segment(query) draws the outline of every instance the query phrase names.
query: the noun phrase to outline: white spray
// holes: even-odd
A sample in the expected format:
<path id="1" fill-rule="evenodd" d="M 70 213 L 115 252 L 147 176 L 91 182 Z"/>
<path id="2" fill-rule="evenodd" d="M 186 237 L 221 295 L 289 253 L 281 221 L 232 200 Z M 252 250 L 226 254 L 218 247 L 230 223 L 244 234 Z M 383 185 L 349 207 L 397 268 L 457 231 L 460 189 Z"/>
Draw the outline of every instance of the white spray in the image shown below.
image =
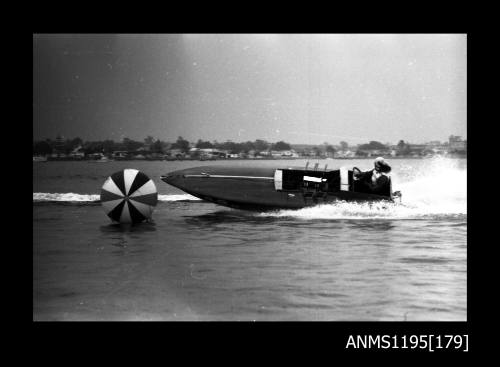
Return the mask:
<path id="1" fill-rule="evenodd" d="M 405 219 L 435 217 L 462 217 L 467 215 L 467 175 L 466 162 L 453 159 L 439 158 L 420 160 L 417 169 L 413 165 L 403 164 L 392 171 L 393 190 L 402 191 L 402 204 L 381 202 L 369 203 L 355 203 L 343 202 L 306 208 L 298 210 L 283 210 L 271 213 L 261 213 L 262 216 L 292 217 L 304 219 L 371 219 L 380 218 Z"/>

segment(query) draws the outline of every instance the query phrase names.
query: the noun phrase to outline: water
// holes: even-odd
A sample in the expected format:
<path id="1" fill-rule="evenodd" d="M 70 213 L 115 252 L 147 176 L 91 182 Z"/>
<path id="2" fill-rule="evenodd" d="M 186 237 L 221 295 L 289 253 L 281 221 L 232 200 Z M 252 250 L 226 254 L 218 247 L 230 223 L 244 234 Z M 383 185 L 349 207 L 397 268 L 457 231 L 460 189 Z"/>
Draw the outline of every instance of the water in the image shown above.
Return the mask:
<path id="1" fill-rule="evenodd" d="M 90 163 L 86 162 L 50 162 L 33 164 L 33 316 L 35 320 L 270 320 L 415 321 L 466 320 L 467 304 L 467 231 L 466 160 L 451 159 L 391 160 L 393 171 L 393 189 L 403 191 L 403 205 L 381 204 L 368 205 L 347 203 L 302 209 L 258 213 L 235 210 L 199 200 L 162 182 L 158 176 L 169 171 L 205 164 L 199 161 Z M 153 179 L 159 192 L 160 201 L 153 215 L 154 222 L 132 227 L 112 225 L 98 202 L 100 188 L 109 174 L 124 168 L 137 168 Z M 320 167 L 356 166 L 364 170 L 371 168 L 371 160 L 320 160 Z M 242 165 L 290 166 L 305 165 L 306 161 L 235 161 Z M 217 161 L 209 163 L 225 165 L 231 162 Z"/>

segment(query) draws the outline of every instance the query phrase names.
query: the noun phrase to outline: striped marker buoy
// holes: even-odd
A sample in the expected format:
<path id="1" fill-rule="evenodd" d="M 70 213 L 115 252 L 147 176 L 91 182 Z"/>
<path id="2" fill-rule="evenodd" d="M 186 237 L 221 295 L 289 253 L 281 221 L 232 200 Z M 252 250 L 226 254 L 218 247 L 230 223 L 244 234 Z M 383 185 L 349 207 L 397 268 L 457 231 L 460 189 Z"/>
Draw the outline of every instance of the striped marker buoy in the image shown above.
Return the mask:
<path id="1" fill-rule="evenodd" d="M 101 190 L 101 203 L 106 213 L 113 221 L 123 223 L 138 223 L 150 218 L 158 200 L 158 194 L 154 182 L 145 174 L 135 169 L 125 169 L 111 175 L 105 182 Z"/>

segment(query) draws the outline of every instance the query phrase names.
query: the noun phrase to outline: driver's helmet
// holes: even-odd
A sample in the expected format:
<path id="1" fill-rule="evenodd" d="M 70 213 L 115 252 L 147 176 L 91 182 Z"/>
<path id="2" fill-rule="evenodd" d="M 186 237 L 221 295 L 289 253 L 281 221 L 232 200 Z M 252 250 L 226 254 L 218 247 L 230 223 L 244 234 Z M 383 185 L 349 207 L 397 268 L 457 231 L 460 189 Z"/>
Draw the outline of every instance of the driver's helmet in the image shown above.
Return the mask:
<path id="1" fill-rule="evenodd" d="M 377 157 L 374 162 L 374 166 L 377 171 L 384 173 L 388 173 L 391 171 L 391 167 L 389 165 L 384 159 L 383 157 Z"/>

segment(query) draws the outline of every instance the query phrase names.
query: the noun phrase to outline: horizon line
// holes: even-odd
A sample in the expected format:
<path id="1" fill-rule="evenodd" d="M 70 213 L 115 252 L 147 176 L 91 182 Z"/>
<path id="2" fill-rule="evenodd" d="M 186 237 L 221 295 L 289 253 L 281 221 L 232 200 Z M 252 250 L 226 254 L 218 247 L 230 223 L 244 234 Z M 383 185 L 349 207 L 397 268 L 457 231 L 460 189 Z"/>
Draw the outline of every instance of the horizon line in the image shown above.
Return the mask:
<path id="1" fill-rule="evenodd" d="M 257 138 L 253 140 L 247 140 L 237 141 L 229 139 L 219 141 L 218 139 L 206 140 L 200 138 L 193 140 L 186 139 L 180 136 L 173 141 L 167 140 L 163 140 L 153 137 L 153 141 L 161 141 L 165 143 L 175 143 L 177 140 L 180 137 L 190 143 L 196 143 L 200 140 L 203 142 L 208 142 L 227 143 L 225 142 L 240 143 L 253 142 L 260 140 L 272 144 L 274 141 L 269 141 L 263 138 Z M 120 140 L 115 140 L 112 138 L 106 138 L 98 140 L 83 139 L 78 136 L 72 137 L 67 137 L 63 135 L 59 136 L 65 140 L 72 140 L 78 138 L 84 142 L 96 142 L 110 140 L 119 143 L 125 138 L 138 142 L 143 142 L 147 137 L 138 140 L 125 137 Z M 398 141 L 403 141 L 410 144 L 423 144 L 433 142 L 439 142 L 441 143 L 448 142 L 451 136 L 460 137 L 463 141 L 467 141 L 467 137 L 463 137 L 462 135 L 456 135 L 452 134 L 445 140 L 437 139 L 433 139 L 422 142 L 410 142 L 410 140 L 400 139 Z M 279 142 L 281 141 L 291 145 L 340 145 L 341 142 L 345 142 L 349 145 L 351 145 L 347 140 L 342 140 L 337 143 L 324 142 L 322 143 L 294 143 L 281 139 L 274 142 Z M 389 142 L 385 142 L 369 139 L 363 143 L 352 143 L 352 145 L 360 145 L 369 143 L 375 141 L 384 144 L 397 145 L 397 143 Z M 47 138 L 33 139 L 33 142 L 49 140 L 55 140 L 59 137 Z"/>

